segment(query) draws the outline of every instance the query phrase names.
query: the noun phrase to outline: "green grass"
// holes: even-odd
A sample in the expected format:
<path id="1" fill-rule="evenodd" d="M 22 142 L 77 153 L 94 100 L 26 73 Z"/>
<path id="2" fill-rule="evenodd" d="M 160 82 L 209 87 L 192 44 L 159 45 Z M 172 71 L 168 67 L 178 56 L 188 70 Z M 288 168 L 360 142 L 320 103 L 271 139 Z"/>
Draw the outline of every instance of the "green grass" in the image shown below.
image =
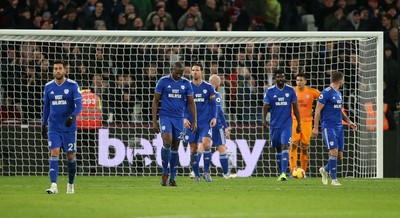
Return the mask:
<path id="1" fill-rule="evenodd" d="M 235 180 L 226 180 L 214 177 L 213 183 L 195 183 L 187 177 L 181 177 L 177 178 L 178 187 L 162 187 L 159 183 L 159 177 L 77 177 L 74 196 L 65 194 L 67 177 L 60 177 L 58 183 L 60 193 L 56 195 L 45 194 L 45 190 L 49 185 L 48 177 L 0 177 L 0 217 L 4 218 L 13 217 L 62 217 L 70 218 L 79 217 L 105 217 L 109 218 L 120 217 L 253 217 L 333 217 L 337 218 L 348 217 L 400 217 L 400 179 L 340 179 L 342 187 L 323 186 L 319 178 L 305 179 L 301 180 L 291 179 L 285 182 L 278 182 L 273 178 L 239 178 Z"/>

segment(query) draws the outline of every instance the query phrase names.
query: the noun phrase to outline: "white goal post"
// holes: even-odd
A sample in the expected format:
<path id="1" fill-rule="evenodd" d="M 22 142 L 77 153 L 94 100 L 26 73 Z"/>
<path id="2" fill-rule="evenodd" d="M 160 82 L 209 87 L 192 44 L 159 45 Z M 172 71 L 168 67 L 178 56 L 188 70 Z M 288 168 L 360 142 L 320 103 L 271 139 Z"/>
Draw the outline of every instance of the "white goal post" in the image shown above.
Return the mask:
<path id="1" fill-rule="evenodd" d="M 151 102 L 155 84 L 158 78 L 169 73 L 171 62 L 181 61 L 188 67 L 195 62 L 201 63 L 205 71 L 205 80 L 214 72 L 223 78 L 223 85 L 219 90 L 223 95 L 225 112 L 232 131 L 232 139 L 227 141 L 228 151 L 232 153 L 233 164 L 239 176 L 277 176 L 274 152 L 269 147 L 269 134 L 262 133 L 260 124 L 263 90 L 272 83 L 271 72 L 278 67 L 284 69 L 290 83 L 295 84 L 293 78 L 296 72 L 304 72 L 308 77 L 308 85 L 321 90 L 329 85 L 329 72 L 335 70 L 344 72 L 345 84 L 342 90 L 346 111 L 360 128 L 354 132 L 345 127 L 345 151 L 343 160 L 339 164 L 339 177 L 354 177 L 383 178 L 383 33 L 379 32 L 237 32 L 127 31 L 7 30 L 0 30 L 1 83 L 0 96 L 2 111 L 0 122 L 0 175 L 48 175 L 48 155 L 47 142 L 40 137 L 41 101 L 43 82 L 52 79 L 51 63 L 56 59 L 62 59 L 68 63 L 68 76 L 77 81 L 83 89 L 88 89 L 98 94 L 102 102 L 103 119 L 101 129 L 78 130 L 78 175 L 161 175 L 159 150 L 161 145 L 161 137 L 151 132 Z M 328 159 L 321 135 L 316 140 L 312 140 L 310 147 L 309 176 L 318 176 L 318 169 Z M 189 151 L 181 144 L 178 175 L 185 176 L 189 171 Z M 376 111 L 376 126 L 366 126 L 367 115 L 365 103 L 372 103 Z M 216 152 L 213 156 L 212 174 L 220 176 L 221 172 Z M 186 69 L 185 76 L 190 77 L 190 71 Z M 60 174 L 66 171 L 60 168 Z"/>

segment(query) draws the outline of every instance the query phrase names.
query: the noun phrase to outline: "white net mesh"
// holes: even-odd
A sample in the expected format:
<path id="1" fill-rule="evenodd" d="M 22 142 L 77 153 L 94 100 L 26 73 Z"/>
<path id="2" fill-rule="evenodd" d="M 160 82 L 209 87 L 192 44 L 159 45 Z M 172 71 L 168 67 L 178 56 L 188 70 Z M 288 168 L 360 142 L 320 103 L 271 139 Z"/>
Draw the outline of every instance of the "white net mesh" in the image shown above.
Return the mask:
<path id="1" fill-rule="evenodd" d="M 0 34 L 1 52 L 1 133 L 0 174 L 5 175 L 46 175 L 48 171 L 48 143 L 40 138 L 40 124 L 42 104 L 41 100 L 44 84 L 52 79 L 52 60 L 62 59 L 68 63 L 68 77 L 77 81 L 82 89 L 89 89 L 100 97 L 102 104 L 102 129 L 78 130 L 78 174 L 89 175 L 161 175 L 160 149 L 162 144 L 161 137 L 151 132 L 151 103 L 156 82 L 163 75 L 168 74 L 172 63 L 178 60 L 186 64 L 185 76 L 190 77 L 190 63 L 201 62 L 205 69 L 205 80 L 212 74 L 217 74 L 224 80 L 220 91 L 224 99 L 223 106 L 229 123 L 232 128 L 232 139 L 227 141 L 228 151 L 232 152 L 235 169 L 239 176 L 276 176 L 275 154 L 269 147 L 269 135 L 262 132 L 261 123 L 262 98 L 266 87 L 272 84 L 272 71 L 277 68 L 284 68 L 291 83 L 295 85 L 294 74 L 304 71 L 309 78 L 308 85 L 320 90 L 329 85 L 329 72 L 333 70 L 343 71 L 346 82 L 342 90 L 347 113 L 359 126 L 359 131 L 354 132 L 345 127 L 345 152 L 338 171 L 340 176 L 359 177 L 377 177 L 377 143 L 376 130 L 367 130 L 364 103 L 371 102 L 376 106 L 377 91 L 377 38 L 373 36 L 359 37 L 329 37 L 322 35 L 273 37 L 270 33 L 256 36 L 245 33 L 227 33 L 213 37 L 209 34 L 183 34 L 165 33 L 161 36 L 148 36 L 144 33 L 98 32 L 81 32 L 82 36 L 48 32 L 42 35 L 31 34 L 22 34 Z M 309 171 L 311 176 L 316 176 L 319 167 L 326 163 L 327 157 L 321 137 L 311 142 Z M 180 164 L 177 175 L 186 175 L 189 171 L 189 150 L 183 144 L 180 148 Z M 220 174 L 218 155 L 213 154 L 212 174 Z"/>

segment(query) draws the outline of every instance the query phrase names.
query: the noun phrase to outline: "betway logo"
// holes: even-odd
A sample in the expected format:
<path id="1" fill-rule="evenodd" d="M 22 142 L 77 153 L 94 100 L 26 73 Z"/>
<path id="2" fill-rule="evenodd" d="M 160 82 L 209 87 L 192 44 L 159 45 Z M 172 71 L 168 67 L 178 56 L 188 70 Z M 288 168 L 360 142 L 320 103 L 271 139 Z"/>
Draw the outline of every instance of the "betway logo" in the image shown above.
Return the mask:
<path id="1" fill-rule="evenodd" d="M 134 160 L 132 159 L 138 155 L 144 155 L 145 166 L 148 166 L 152 164 L 154 160 L 150 159 L 147 155 L 154 155 L 154 146 L 156 149 L 156 161 L 159 166 L 162 166 L 161 155 L 162 141 L 161 134 L 158 134 L 155 139 L 151 140 L 152 142 L 146 139 L 141 138 L 139 143 L 142 148 L 131 148 L 126 146 L 120 139 L 114 138 L 109 138 L 109 129 L 99 129 L 99 139 L 98 143 L 99 149 L 99 165 L 107 167 L 114 167 L 120 165 L 127 158 L 128 162 L 132 164 Z M 237 153 L 239 151 L 243 159 L 245 168 L 243 169 L 237 169 L 237 175 L 240 177 L 246 177 L 251 176 L 256 166 L 266 141 L 262 139 L 257 139 L 251 152 L 247 140 L 239 139 L 236 140 L 226 140 L 227 152 L 232 152 L 234 157 L 233 165 L 236 167 Z M 181 141 L 178 151 L 179 155 L 179 161 L 182 167 L 187 167 L 190 165 L 190 148 L 186 148 L 185 149 Z M 215 151 L 212 156 L 212 164 L 217 167 L 220 167 L 219 156 L 219 152 Z M 111 147 L 115 150 L 114 154 L 110 155 L 109 151 Z M 203 166 L 203 160 L 201 160 L 200 165 Z"/>

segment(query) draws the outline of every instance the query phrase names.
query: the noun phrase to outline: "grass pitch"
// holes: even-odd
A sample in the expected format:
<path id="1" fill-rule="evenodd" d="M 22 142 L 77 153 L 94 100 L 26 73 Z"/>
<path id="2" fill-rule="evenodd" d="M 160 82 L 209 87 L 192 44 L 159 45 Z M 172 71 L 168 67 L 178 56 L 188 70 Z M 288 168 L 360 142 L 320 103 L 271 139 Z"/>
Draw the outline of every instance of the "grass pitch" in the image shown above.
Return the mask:
<path id="1" fill-rule="evenodd" d="M 178 187 L 162 187 L 159 183 L 160 177 L 76 177 L 75 195 L 65 195 L 67 177 L 60 177 L 58 182 L 59 194 L 49 195 L 44 192 L 50 186 L 48 177 L 28 177 L 0 177 L 0 217 L 4 218 L 13 217 L 64 217 L 68 218 L 83 217 L 103 217 L 107 218 L 122 217 L 144 217 L 148 218 L 187 217 L 322 217 L 360 217 L 364 218 L 369 217 L 400 217 L 400 179 L 347 179 L 339 178 L 342 187 L 323 186 L 319 178 L 301 179 L 303 180 L 290 179 L 285 182 L 278 182 L 273 178 L 239 178 L 235 180 L 227 180 L 215 177 L 213 183 L 195 183 L 187 177 L 177 177 Z"/>

